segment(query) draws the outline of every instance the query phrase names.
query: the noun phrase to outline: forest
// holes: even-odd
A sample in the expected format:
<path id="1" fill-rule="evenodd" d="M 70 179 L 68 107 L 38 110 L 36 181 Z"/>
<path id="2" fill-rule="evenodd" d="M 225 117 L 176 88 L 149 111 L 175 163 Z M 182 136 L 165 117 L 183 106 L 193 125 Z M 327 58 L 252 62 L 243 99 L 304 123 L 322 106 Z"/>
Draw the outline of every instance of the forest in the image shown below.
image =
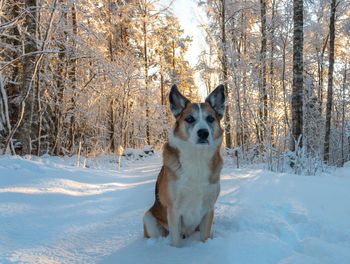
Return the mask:
<path id="1" fill-rule="evenodd" d="M 328 166 L 343 166 L 350 158 L 350 93 L 349 88 L 350 48 L 350 0 L 218 0 L 194 1 L 203 16 L 199 30 L 204 35 L 206 43 L 195 66 L 186 59 L 186 54 L 193 41 L 193 36 L 187 36 L 173 9 L 174 1 L 142 0 L 0 0 L 0 149 L 2 154 L 35 155 L 76 155 L 80 148 L 82 155 L 117 154 L 122 147 L 140 149 L 151 144 L 155 150 L 160 150 L 168 138 L 174 120 L 169 110 L 168 95 L 171 85 L 176 84 L 184 95 L 194 101 L 201 101 L 220 83 L 224 84 L 227 99 L 224 119 L 224 152 L 228 155 L 238 154 L 240 163 L 266 163 L 271 171 L 283 171 L 291 165 L 295 172 L 312 175 Z M 200 93 L 199 86 L 204 88 L 205 94 Z"/>

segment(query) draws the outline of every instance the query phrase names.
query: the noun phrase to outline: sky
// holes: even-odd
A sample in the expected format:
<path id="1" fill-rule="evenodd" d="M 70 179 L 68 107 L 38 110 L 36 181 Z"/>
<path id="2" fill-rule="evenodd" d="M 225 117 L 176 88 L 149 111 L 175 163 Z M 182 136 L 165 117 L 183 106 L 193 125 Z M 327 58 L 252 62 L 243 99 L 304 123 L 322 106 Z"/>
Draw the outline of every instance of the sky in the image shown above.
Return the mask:
<path id="1" fill-rule="evenodd" d="M 201 22 L 201 17 L 204 17 L 205 15 L 202 9 L 198 7 L 198 1 L 194 0 L 175 0 L 172 6 L 174 13 L 178 18 L 180 22 L 181 26 L 184 30 L 184 34 L 192 37 L 193 41 L 187 52 L 185 57 L 190 63 L 192 67 L 195 67 L 198 62 L 198 57 L 205 46 L 205 38 L 204 33 L 200 26 Z M 200 76 L 197 72 L 195 75 L 195 81 L 199 89 L 200 93 L 202 97 L 206 96 L 204 84 L 200 81 Z"/>
<path id="2" fill-rule="evenodd" d="M 185 31 L 185 35 L 191 36 L 193 38 L 193 42 L 186 55 L 186 59 L 188 59 L 191 65 L 191 66 L 195 66 L 198 61 L 198 56 L 203 48 L 203 39 L 204 39 L 200 25 L 199 18 L 198 16 L 200 11 L 195 0 L 175 0 L 173 4 L 173 10 L 175 14 L 178 18 L 184 31 Z"/>

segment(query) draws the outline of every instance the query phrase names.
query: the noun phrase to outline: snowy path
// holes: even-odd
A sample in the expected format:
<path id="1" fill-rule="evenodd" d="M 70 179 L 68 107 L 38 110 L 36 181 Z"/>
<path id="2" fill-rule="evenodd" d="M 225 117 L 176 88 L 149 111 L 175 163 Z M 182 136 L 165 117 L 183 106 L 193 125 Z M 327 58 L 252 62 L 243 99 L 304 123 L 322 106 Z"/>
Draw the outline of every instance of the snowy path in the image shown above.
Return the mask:
<path id="1" fill-rule="evenodd" d="M 110 164 L 98 169 L 72 167 L 69 162 L 54 158 L 45 158 L 33 161 L 10 157 L 0 158 L 0 263 L 180 263 L 309 263 L 350 263 L 350 164 L 345 168 L 337 170 L 334 174 L 312 177 L 273 173 L 257 169 L 243 169 L 235 170 L 224 168 L 222 176 L 222 191 L 216 206 L 216 214 L 213 229 L 214 239 L 201 243 L 197 234 L 184 241 L 184 247 L 179 249 L 171 247 L 167 238 L 145 240 L 142 236 L 142 214 L 152 204 L 154 197 L 154 184 L 161 162 L 160 157 L 154 157 L 128 164 L 118 172 Z"/>

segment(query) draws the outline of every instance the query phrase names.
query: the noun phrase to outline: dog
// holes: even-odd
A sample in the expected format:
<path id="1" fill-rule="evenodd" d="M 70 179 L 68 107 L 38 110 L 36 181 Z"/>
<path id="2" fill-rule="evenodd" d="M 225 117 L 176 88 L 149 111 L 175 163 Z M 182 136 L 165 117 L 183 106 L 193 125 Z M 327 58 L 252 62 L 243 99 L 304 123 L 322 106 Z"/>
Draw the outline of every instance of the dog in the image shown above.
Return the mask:
<path id="1" fill-rule="evenodd" d="M 225 99 L 224 86 L 220 85 L 207 97 L 204 103 L 192 103 L 180 93 L 176 85 L 173 85 L 169 95 L 170 109 L 176 120 L 175 126 L 172 130 L 169 140 L 164 146 L 163 153 L 163 165 L 157 179 L 155 189 L 155 201 L 152 207 L 143 216 L 144 237 L 149 238 L 155 238 L 169 235 L 171 246 L 180 247 L 181 239 L 189 236 L 196 231 L 200 231 L 200 239 L 204 242 L 211 237 L 211 230 L 214 214 L 214 206 L 220 191 L 220 173 L 223 165 L 223 161 L 220 153 L 223 131 L 220 124 L 225 108 Z"/>

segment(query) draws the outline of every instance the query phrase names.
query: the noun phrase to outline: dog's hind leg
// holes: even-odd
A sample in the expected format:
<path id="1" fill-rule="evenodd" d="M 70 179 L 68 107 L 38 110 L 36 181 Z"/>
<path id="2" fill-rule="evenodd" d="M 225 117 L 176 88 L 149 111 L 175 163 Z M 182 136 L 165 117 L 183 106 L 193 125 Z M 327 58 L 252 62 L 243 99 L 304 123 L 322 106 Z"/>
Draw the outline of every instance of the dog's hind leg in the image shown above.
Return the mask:
<path id="1" fill-rule="evenodd" d="M 150 211 L 147 211 L 144 216 L 143 218 L 144 232 L 144 236 L 147 238 L 157 238 L 161 236 L 165 236 L 167 232 L 166 231 L 166 230 L 158 221 L 153 215 Z"/>

